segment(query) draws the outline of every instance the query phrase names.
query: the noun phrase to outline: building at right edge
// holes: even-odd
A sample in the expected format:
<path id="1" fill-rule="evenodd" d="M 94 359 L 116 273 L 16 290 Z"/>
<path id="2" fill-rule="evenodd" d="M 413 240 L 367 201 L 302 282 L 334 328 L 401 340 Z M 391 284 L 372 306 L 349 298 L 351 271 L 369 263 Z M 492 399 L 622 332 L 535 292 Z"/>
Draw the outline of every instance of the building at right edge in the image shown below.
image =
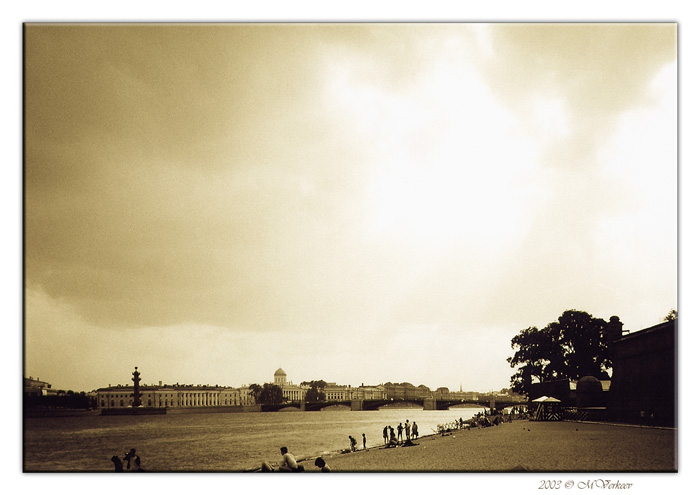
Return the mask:
<path id="1" fill-rule="evenodd" d="M 610 389 L 608 405 L 608 418 L 613 421 L 677 427 L 677 319 L 654 326 L 621 337 L 613 341 L 613 373 Z"/>

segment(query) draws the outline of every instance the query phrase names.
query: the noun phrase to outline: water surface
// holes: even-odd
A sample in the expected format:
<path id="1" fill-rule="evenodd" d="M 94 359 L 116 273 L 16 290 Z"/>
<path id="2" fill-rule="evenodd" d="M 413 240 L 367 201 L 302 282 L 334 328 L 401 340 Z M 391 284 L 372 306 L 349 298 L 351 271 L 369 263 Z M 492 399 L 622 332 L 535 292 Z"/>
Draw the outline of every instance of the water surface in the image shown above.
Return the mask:
<path id="1" fill-rule="evenodd" d="M 113 455 L 123 456 L 131 447 L 136 449 L 147 471 L 170 472 L 220 472 L 240 471 L 259 466 L 264 459 L 276 463 L 279 458 L 279 446 L 286 446 L 298 458 L 308 458 L 349 448 L 348 434 L 354 436 L 362 448 L 362 432 L 366 435 L 368 447 L 383 445 L 382 430 L 385 425 L 396 427 L 407 420 L 416 422 L 421 436 L 435 433 L 437 424 L 445 424 L 461 417 L 466 420 L 484 408 L 454 408 L 447 411 L 425 411 L 421 409 L 397 409 L 385 408 L 378 411 L 352 411 L 346 410 L 294 412 L 175 414 L 144 416 L 95 416 L 48 418 L 26 418 L 24 425 L 24 471 L 110 471 L 114 469 L 110 459 Z"/>

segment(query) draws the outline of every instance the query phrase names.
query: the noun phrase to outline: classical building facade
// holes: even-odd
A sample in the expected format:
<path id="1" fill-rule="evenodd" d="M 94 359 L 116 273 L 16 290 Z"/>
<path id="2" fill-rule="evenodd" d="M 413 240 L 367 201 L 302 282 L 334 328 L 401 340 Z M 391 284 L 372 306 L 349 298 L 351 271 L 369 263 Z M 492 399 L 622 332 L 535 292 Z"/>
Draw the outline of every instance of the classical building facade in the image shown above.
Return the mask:
<path id="1" fill-rule="evenodd" d="M 472 392 L 465 392 L 460 389 L 459 391 L 451 391 L 446 387 L 438 387 L 433 393 L 433 398 L 440 400 L 479 400 L 479 394 Z"/>
<path id="2" fill-rule="evenodd" d="M 238 388 L 202 385 L 164 385 L 160 382 L 159 385 L 141 385 L 140 390 L 140 397 L 141 405 L 145 407 L 162 408 L 181 408 L 254 405 L 255 403 L 247 387 Z M 125 385 L 110 386 L 96 390 L 98 409 L 131 407 L 134 403 L 134 387 Z"/>
<path id="3" fill-rule="evenodd" d="M 294 402 L 299 402 L 305 400 L 306 392 L 311 388 L 308 386 L 301 386 L 295 385 L 288 381 L 286 372 L 280 368 L 274 373 L 274 378 L 273 383 L 281 388 L 283 396 L 287 401 Z"/>
<path id="4" fill-rule="evenodd" d="M 343 401 L 352 400 L 356 394 L 352 393 L 357 391 L 350 386 L 342 385 L 338 385 L 335 383 L 327 383 L 323 390 L 326 396 L 326 401 Z"/>
<path id="5" fill-rule="evenodd" d="M 159 382 L 158 385 L 140 385 L 138 389 L 140 406 L 152 408 L 187 408 L 237 406 L 255 406 L 255 400 L 248 386 L 236 388 L 216 385 L 185 385 L 181 384 L 169 385 Z M 406 399 L 421 399 L 432 397 L 432 393 L 428 387 L 421 385 L 417 387 L 407 383 L 397 384 L 389 383 L 382 385 L 362 385 L 358 387 L 328 383 L 323 390 L 327 401 Z M 97 407 L 101 409 L 139 407 L 134 398 L 134 385 L 111 385 L 96 390 Z M 310 385 L 296 385 L 289 381 L 285 371 L 280 368 L 274 372 L 273 383 L 281 388 L 283 397 L 286 402 L 298 402 L 305 401 Z"/>
<path id="6" fill-rule="evenodd" d="M 355 393 L 352 398 L 358 399 L 369 400 L 382 400 L 387 398 L 387 394 L 385 389 L 383 385 L 371 386 L 365 386 L 364 383 L 361 387 L 357 388 Z"/>
<path id="7" fill-rule="evenodd" d="M 428 387 L 424 385 L 415 386 L 410 383 L 405 382 L 403 383 L 392 383 L 388 382 L 383 385 L 386 392 L 386 397 L 390 399 L 399 400 L 419 400 L 432 397 L 432 393 Z"/>
<path id="8" fill-rule="evenodd" d="M 51 386 L 48 382 L 40 381 L 39 378 L 35 378 L 31 377 L 24 377 L 24 394 L 27 396 L 42 396 L 51 395 Z"/>

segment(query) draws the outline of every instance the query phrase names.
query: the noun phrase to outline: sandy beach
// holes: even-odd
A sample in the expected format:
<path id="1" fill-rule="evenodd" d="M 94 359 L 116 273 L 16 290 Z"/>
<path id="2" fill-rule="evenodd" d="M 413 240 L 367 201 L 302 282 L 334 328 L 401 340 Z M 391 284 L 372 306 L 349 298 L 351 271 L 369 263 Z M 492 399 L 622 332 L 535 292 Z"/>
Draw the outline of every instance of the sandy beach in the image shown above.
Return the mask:
<path id="1" fill-rule="evenodd" d="M 430 435 L 417 439 L 414 446 L 390 448 L 379 447 L 350 453 L 339 453 L 323 457 L 333 472 L 677 472 L 677 429 L 595 423 L 561 422 L 539 422 L 520 420 L 491 427 L 459 430 L 446 435 Z M 318 472 L 312 459 L 301 462 L 307 472 Z"/>

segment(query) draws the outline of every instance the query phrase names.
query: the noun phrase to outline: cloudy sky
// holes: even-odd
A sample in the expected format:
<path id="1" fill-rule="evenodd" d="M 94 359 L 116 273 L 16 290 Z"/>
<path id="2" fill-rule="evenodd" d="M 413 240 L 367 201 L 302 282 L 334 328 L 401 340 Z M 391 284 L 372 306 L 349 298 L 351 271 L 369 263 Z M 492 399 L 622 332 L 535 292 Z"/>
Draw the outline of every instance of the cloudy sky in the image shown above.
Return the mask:
<path id="1" fill-rule="evenodd" d="M 630 332 L 657 324 L 677 304 L 677 33 L 675 24 L 505 24 L 27 25 L 25 32 L 24 194 L 25 374 L 51 382 L 55 388 L 86 390 L 129 381 L 135 365 L 146 382 L 240 385 L 270 381 L 281 366 L 293 382 L 317 379 L 352 385 L 401 382 L 485 391 L 509 386 L 510 339 L 526 326 L 545 326 L 567 309 L 584 310 L 599 318 L 619 317 Z"/>

